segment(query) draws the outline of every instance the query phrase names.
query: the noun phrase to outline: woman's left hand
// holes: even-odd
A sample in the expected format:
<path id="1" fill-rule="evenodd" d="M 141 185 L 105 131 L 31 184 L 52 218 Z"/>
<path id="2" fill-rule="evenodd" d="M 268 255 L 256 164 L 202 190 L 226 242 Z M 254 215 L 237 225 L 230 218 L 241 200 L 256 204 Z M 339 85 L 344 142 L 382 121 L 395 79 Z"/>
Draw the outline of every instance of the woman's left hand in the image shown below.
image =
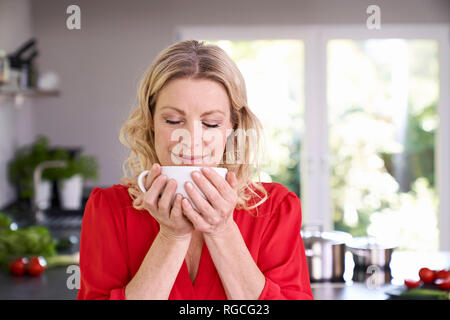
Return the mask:
<path id="1" fill-rule="evenodd" d="M 185 190 L 192 200 L 200 212 L 200 213 L 195 210 L 187 198 L 183 199 L 182 203 L 183 213 L 193 224 L 195 229 L 200 231 L 210 236 L 219 236 L 230 229 L 234 223 L 233 214 L 238 199 L 237 192 L 237 180 L 234 172 L 228 172 L 225 179 L 218 174 L 215 170 L 207 167 L 203 167 L 201 172 L 195 171 L 191 174 L 194 182 L 207 198 L 206 200 L 195 187 L 189 181 L 185 185 Z"/>

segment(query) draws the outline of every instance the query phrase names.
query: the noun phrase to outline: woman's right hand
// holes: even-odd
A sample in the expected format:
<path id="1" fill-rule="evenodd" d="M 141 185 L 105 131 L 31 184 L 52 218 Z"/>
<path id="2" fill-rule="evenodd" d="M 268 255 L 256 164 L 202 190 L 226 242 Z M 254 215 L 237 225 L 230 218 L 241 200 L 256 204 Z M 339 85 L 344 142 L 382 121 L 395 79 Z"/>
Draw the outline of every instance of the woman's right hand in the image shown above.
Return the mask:
<path id="1" fill-rule="evenodd" d="M 160 225 L 160 232 L 162 235 L 171 239 L 178 240 L 189 238 L 194 230 L 192 223 L 183 215 L 182 210 L 181 202 L 183 198 L 182 194 L 177 194 L 172 207 L 171 203 L 175 192 L 177 188 L 177 182 L 173 179 L 167 181 L 167 177 L 161 174 L 161 166 L 155 163 L 147 175 L 144 184 L 145 188 L 147 191 L 144 196 L 144 207 L 157 221 Z M 160 193 L 164 188 L 164 193 Z"/>

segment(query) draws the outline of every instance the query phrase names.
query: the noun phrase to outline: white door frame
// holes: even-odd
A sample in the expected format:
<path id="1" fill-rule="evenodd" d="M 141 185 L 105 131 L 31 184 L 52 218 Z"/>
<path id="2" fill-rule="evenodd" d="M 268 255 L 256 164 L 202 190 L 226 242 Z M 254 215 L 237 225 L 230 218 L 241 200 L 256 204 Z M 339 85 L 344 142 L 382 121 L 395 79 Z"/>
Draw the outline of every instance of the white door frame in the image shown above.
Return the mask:
<path id="1" fill-rule="evenodd" d="M 332 229 L 332 219 L 330 205 L 328 131 L 328 124 L 326 90 L 327 71 L 326 47 L 329 40 L 339 38 L 345 38 L 354 40 L 395 38 L 410 39 L 434 39 L 440 42 L 439 60 L 440 64 L 440 93 L 437 112 L 440 120 L 440 124 L 436 136 L 436 155 L 435 159 L 436 181 L 439 199 L 440 250 L 450 250 L 450 98 L 449 94 L 450 68 L 449 58 L 450 54 L 450 28 L 448 24 L 383 24 L 379 30 L 369 30 L 364 23 L 359 25 L 294 25 L 280 26 L 262 25 L 244 26 L 179 26 L 175 31 L 174 41 L 190 39 L 223 39 L 236 40 L 277 39 L 292 39 L 305 41 L 305 130 L 303 139 L 300 163 L 302 175 L 301 179 L 303 187 L 302 193 L 303 223 L 321 223 L 326 230 Z"/>

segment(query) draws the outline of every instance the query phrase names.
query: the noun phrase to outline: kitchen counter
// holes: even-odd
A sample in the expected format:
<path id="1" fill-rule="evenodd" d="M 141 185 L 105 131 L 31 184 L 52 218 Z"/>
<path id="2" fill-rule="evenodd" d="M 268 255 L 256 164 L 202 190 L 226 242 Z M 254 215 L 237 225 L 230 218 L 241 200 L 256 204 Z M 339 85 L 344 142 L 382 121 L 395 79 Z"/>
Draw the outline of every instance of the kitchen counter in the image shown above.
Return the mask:
<path id="1" fill-rule="evenodd" d="M 346 252 L 344 282 L 336 283 L 332 283 L 328 282 L 311 284 L 313 295 L 316 300 L 384 300 L 390 297 L 387 293 L 400 286 L 403 286 L 405 279 L 418 279 L 418 272 L 422 267 L 426 267 L 437 270 L 437 269 L 450 268 L 450 252 L 418 252 L 394 251 L 391 261 L 390 268 L 386 270 L 381 269 L 358 270 L 354 268 L 354 264 L 351 253 Z"/>
<path id="2" fill-rule="evenodd" d="M 68 289 L 67 282 L 72 273 L 66 273 L 68 267 L 63 266 L 47 269 L 41 276 L 35 277 L 27 275 L 16 277 L 8 273 L 0 272 L 0 300 L 30 299 L 31 300 L 58 299 L 67 300 L 76 299 L 77 294 L 77 290 Z M 63 238 L 74 236 L 78 239 L 80 238 L 80 228 L 50 229 L 49 230 L 53 237 Z M 63 254 L 73 254 L 79 252 L 79 242 L 68 249 L 59 253 Z"/>
<path id="3" fill-rule="evenodd" d="M 390 297 L 384 292 L 393 287 L 392 285 L 384 285 L 378 288 L 370 288 L 364 283 L 331 283 L 314 283 L 311 285 L 313 294 L 315 300 L 385 300 Z"/>
<path id="4" fill-rule="evenodd" d="M 68 267 L 55 267 L 46 270 L 40 277 L 33 277 L 26 275 L 20 277 L 16 277 L 2 271 L 0 271 L 0 300 L 5 299 L 76 299 L 77 293 L 77 289 L 69 289 L 67 285 L 67 281 L 71 274 L 66 272 Z M 64 210 L 58 207 L 58 202 L 53 201 L 52 208 L 45 211 L 45 220 L 43 225 L 48 228 L 53 238 L 68 238 L 74 236 L 77 241 L 69 248 L 63 251 L 57 252 L 60 254 L 74 254 L 79 252 L 79 242 L 81 231 L 81 223 L 84 210 L 86 203 L 92 188 L 86 188 L 83 191 L 82 207 L 77 210 Z M 0 210 L 0 211 L 9 215 L 20 229 L 32 225 L 36 224 L 35 214 L 31 212 L 31 209 L 28 204 L 16 202 Z"/>
<path id="5" fill-rule="evenodd" d="M 20 300 L 24 299 L 35 300 L 45 300 L 49 299 L 68 300 L 76 299 L 77 293 L 77 289 L 71 290 L 67 288 L 67 280 L 70 275 L 66 273 L 66 267 L 56 267 L 45 271 L 41 276 L 37 277 L 24 276 L 22 277 L 15 277 L 4 273 L 0 273 L 0 300 Z"/>
<path id="6" fill-rule="evenodd" d="M 428 267 L 433 269 L 450 268 L 450 252 L 419 253 L 413 252 L 394 252 L 392 259 L 390 272 L 386 272 L 380 271 L 379 275 L 382 282 L 375 282 L 371 281 L 373 273 L 355 274 L 353 268 L 354 265 L 350 255 L 346 256 L 346 271 L 344 276 L 345 282 L 339 283 L 312 283 L 312 289 L 315 300 L 383 300 L 389 298 L 385 291 L 402 284 L 405 278 L 417 278 L 418 270 L 422 267 Z M 76 299 L 77 293 L 77 289 L 69 289 L 67 285 L 67 281 L 72 274 L 66 273 L 67 267 L 60 267 L 48 270 L 40 277 L 14 277 L 8 274 L 0 273 L 0 299 Z"/>

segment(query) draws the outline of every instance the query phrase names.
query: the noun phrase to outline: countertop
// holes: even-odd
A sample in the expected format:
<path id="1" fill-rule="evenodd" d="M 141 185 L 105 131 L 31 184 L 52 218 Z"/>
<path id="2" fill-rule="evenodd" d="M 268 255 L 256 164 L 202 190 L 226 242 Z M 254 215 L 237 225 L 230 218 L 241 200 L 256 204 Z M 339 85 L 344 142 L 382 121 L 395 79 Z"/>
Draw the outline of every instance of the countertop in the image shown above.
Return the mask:
<path id="1" fill-rule="evenodd" d="M 450 252 L 424 252 L 426 253 L 394 251 L 389 269 L 385 270 L 380 268 L 374 274 L 372 270 L 355 270 L 351 252 L 346 252 L 344 282 L 333 283 L 331 282 L 311 283 L 313 295 L 316 300 L 381 300 L 389 298 L 386 292 L 403 285 L 404 278 L 417 279 L 419 268 L 426 267 L 434 269 L 450 268 Z M 7 273 L 0 272 L 0 299 L 60 299 L 67 300 L 76 299 L 78 290 L 71 285 L 74 273 L 66 267 L 59 267 L 46 270 L 44 274 L 39 277 L 24 276 L 20 277 L 15 277 Z M 85 192 L 82 210 L 63 212 L 57 209 L 48 211 L 48 217 L 51 217 L 52 227 L 48 227 L 54 237 L 68 237 L 73 235 L 79 238 L 83 211 L 89 192 Z M 15 221 L 22 221 L 27 224 L 26 219 L 21 219 L 30 215 L 23 214 L 23 210 L 15 210 L 18 214 L 14 215 Z M 73 246 L 67 253 L 73 253 L 79 250 L 79 243 Z"/>
<path id="2" fill-rule="evenodd" d="M 319 300 L 382 300 L 390 297 L 385 292 L 402 285 L 405 278 L 416 279 L 420 268 L 425 267 L 432 269 L 450 268 L 450 252 L 425 252 L 427 253 L 394 251 L 389 269 L 369 270 L 355 269 L 351 253 L 347 251 L 345 259 L 345 267 L 344 282 L 333 283 L 329 282 L 319 283 L 311 283 L 314 299 Z M 78 290 L 71 285 L 74 273 L 66 267 L 57 267 L 46 270 L 40 277 L 23 276 L 15 277 L 7 273 L 0 272 L 0 299 L 76 299 Z M 82 210 L 62 213 L 55 209 L 55 214 L 49 213 L 51 224 L 49 229 L 53 237 L 64 237 L 75 236 L 79 239 L 81 227 Z M 61 253 L 73 253 L 79 251 L 79 242 L 66 252 Z M 16 215 L 17 221 L 22 221 Z"/>
<path id="3" fill-rule="evenodd" d="M 317 300 L 384 300 L 390 298 L 387 293 L 400 286 L 403 286 L 405 279 L 418 279 L 418 272 L 422 267 L 426 267 L 436 270 L 446 268 L 450 268 L 450 252 L 446 251 L 432 252 L 420 252 L 394 251 L 389 269 L 378 269 L 358 270 L 354 268 L 354 263 L 350 252 L 346 252 L 344 282 L 332 283 L 328 282 L 322 283 L 311 283 L 314 298 Z"/>
<path id="4" fill-rule="evenodd" d="M 396 286 L 402 285 L 405 278 L 416 278 L 419 269 L 426 266 L 433 269 L 450 268 L 450 252 L 432 252 L 428 253 L 406 252 L 394 252 L 392 259 L 390 272 L 380 270 L 378 281 L 373 281 L 373 273 L 355 274 L 353 268 L 354 264 L 349 254 L 346 258 L 346 271 L 344 276 L 345 282 L 337 283 L 311 283 L 314 298 L 318 300 L 383 300 L 390 297 L 384 292 Z M 4 273 L 0 273 L 0 299 L 76 299 L 77 289 L 70 289 L 67 284 L 70 276 L 74 273 L 67 273 L 67 266 L 47 270 L 42 276 L 34 278 L 29 276 L 15 277 Z M 72 234 L 78 230 L 66 230 L 65 232 Z"/>
<path id="5" fill-rule="evenodd" d="M 11 300 L 22 299 L 37 300 L 56 299 L 67 300 L 76 299 L 77 293 L 77 289 L 68 289 L 67 282 L 72 273 L 67 273 L 67 266 L 48 268 L 41 276 L 35 277 L 26 275 L 19 277 L 14 276 L 8 273 L 0 272 L 0 300 Z M 49 230 L 53 237 L 66 237 L 75 236 L 78 240 L 80 237 L 80 228 L 50 229 Z M 64 254 L 73 254 L 79 251 L 79 241 L 69 249 L 59 253 Z"/>

